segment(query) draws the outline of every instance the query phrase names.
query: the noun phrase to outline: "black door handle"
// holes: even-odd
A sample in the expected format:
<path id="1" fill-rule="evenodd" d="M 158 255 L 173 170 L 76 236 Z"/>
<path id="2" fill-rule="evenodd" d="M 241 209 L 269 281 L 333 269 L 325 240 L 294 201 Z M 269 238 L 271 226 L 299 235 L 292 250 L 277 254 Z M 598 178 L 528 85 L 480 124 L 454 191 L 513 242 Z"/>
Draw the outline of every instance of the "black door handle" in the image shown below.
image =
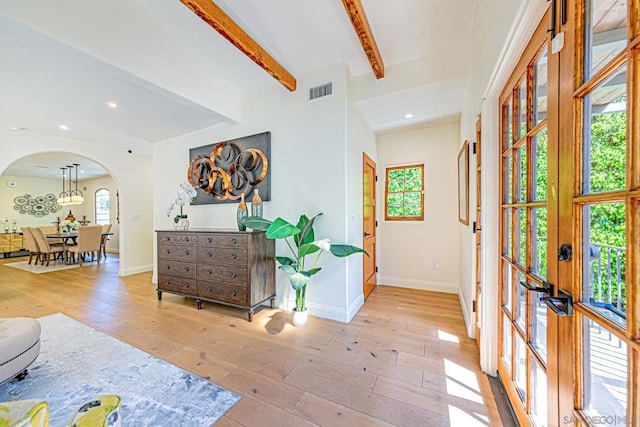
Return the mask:
<path id="1" fill-rule="evenodd" d="M 563 243 L 560 247 L 558 251 L 557 259 L 560 261 L 567 261 L 571 260 L 573 253 L 572 246 L 568 243 Z"/>

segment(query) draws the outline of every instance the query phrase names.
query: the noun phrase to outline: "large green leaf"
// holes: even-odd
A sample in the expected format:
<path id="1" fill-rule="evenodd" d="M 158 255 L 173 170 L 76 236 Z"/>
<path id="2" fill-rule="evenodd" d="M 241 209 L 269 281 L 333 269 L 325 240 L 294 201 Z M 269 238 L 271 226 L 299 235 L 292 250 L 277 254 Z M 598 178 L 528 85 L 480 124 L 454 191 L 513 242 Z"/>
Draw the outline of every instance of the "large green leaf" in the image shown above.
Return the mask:
<path id="1" fill-rule="evenodd" d="M 297 272 L 288 276 L 293 289 L 297 291 L 305 287 L 309 281 L 310 275 L 308 272 Z"/>
<path id="2" fill-rule="evenodd" d="M 358 253 L 364 253 L 369 256 L 367 252 L 360 248 L 351 245 L 339 244 L 331 244 L 330 251 L 334 256 L 339 257 L 346 257 Z"/>
<path id="3" fill-rule="evenodd" d="M 313 225 L 315 221 L 323 213 L 319 213 L 310 219 L 308 219 L 306 215 L 301 215 L 297 226 L 301 231 L 299 235 L 294 238 L 297 247 L 299 247 L 303 244 L 310 243 L 315 240 Z"/>
<path id="4" fill-rule="evenodd" d="M 268 228 L 266 232 L 266 237 L 270 239 L 284 239 L 296 235 L 300 233 L 300 229 L 295 226 L 282 218 L 278 216 Z"/>
<path id="5" fill-rule="evenodd" d="M 281 265 L 279 268 L 287 274 L 290 275 L 295 274 L 297 271 L 295 267 L 291 265 Z"/>
<path id="6" fill-rule="evenodd" d="M 278 262 L 282 265 L 292 265 L 296 263 L 296 261 L 288 257 L 275 256 L 275 260 Z"/>
<path id="7" fill-rule="evenodd" d="M 319 268 L 314 268 L 310 270 L 306 271 L 308 272 L 310 276 L 314 275 L 319 272 L 322 268 L 323 267 L 317 267 Z"/>
<path id="8" fill-rule="evenodd" d="M 328 251 L 331 245 L 329 239 L 324 239 L 317 241 L 313 242 L 304 244 L 299 248 L 298 254 L 299 258 L 301 258 L 307 255 L 317 252 L 321 250 Z"/>
<path id="9" fill-rule="evenodd" d="M 266 219 L 259 217 L 254 216 L 250 216 L 245 218 L 243 222 L 245 226 L 251 229 L 264 231 L 268 229 L 272 222 Z"/>

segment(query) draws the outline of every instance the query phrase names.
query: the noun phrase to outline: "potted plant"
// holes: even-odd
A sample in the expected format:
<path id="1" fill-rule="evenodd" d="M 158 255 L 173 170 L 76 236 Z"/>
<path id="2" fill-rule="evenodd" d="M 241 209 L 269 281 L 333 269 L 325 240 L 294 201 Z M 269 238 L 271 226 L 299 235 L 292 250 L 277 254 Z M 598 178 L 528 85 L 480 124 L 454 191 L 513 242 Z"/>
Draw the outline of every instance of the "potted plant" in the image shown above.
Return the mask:
<path id="1" fill-rule="evenodd" d="M 328 252 L 337 257 L 346 257 L 358 253 L 368 254 L 362 249 L 351 245 L 331 243 L 329 239 L 317 239 L 313 227 L 315 220 L 323 213 L 319 213 L 310 219 L 304 214 L 300 216 L 297 226 L 280 217 L 272 221 L 259 217 L 251 216 L 244 219 L 244 224 L 249 228 L 257 230 L 265 230 L 267 238 L 276 240 L 280 239 L 285 241 L 290 251 L 292 256 L 275 256 L 276 260 L 279 264 L 279 268 L 288 275 L 290 283 L 296 294 L 296 306 L 292 315 L 294 326 L 302 326 L 306 323 L 308 314 L 305 303 L 306 287 L 311 277 L 321 271 L 322 267 L 316 266 L 323 252 Z M 309 255 L 313 258 L 310 266 Z"/>

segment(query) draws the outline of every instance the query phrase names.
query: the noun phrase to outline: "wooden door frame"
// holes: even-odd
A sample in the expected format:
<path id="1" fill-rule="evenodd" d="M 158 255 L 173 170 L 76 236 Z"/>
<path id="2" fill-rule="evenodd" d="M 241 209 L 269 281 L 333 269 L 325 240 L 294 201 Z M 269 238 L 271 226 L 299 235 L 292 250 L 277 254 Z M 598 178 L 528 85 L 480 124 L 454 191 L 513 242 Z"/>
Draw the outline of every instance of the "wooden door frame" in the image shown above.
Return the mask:
<path id="1" fill-rule="evenodd" d="M 363 163 L 362 163 L 363 179 L 363 248 L 365 247 L 367 238 L 377 239 L 377 175 L 377 164 L 363 151 Z M 363 257 L 363 293 L 365 300 L 375 288 L 377 284 L 376 242 L 374 239 L 373 248 L 374 249 L 369 251 L 369 257 Z M 372 184 L 373 192 L 373 231 L 372 236 L 366 236 L 364 231 L 365 227 L 365 220 L 366 208 L 364 205 L 366 198 L 364 194 L 364 172 L 367 167 L 373 168 L 373 180 Z M 373 287 L 367 294 L 367 278 L 365 272 L 365 265 L 371 259 L 373 263 L 373 275 L 375 279 Z"/>

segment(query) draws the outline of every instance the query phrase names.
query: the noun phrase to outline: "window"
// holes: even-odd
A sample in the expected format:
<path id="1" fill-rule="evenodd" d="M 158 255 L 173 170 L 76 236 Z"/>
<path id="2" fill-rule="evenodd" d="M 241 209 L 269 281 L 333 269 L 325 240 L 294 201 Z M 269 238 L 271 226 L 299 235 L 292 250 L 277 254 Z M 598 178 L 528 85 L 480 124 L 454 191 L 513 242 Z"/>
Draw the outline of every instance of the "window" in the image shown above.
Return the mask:
<path id="1" fill-rule="evenodd" d="M 109 190 L 105 189 L 100 189 L 95 192 L 95 224 L 97 225 L 110 224 L 110 199 Z"/>
<path id="2" fill-rule="evenodd" d="M 407 166 L 386 168 L 385 207 L 385 220 L 424 220 L 424 193 L 423 189 L 424 177 L 424 165 L 411 165 Z"/>

